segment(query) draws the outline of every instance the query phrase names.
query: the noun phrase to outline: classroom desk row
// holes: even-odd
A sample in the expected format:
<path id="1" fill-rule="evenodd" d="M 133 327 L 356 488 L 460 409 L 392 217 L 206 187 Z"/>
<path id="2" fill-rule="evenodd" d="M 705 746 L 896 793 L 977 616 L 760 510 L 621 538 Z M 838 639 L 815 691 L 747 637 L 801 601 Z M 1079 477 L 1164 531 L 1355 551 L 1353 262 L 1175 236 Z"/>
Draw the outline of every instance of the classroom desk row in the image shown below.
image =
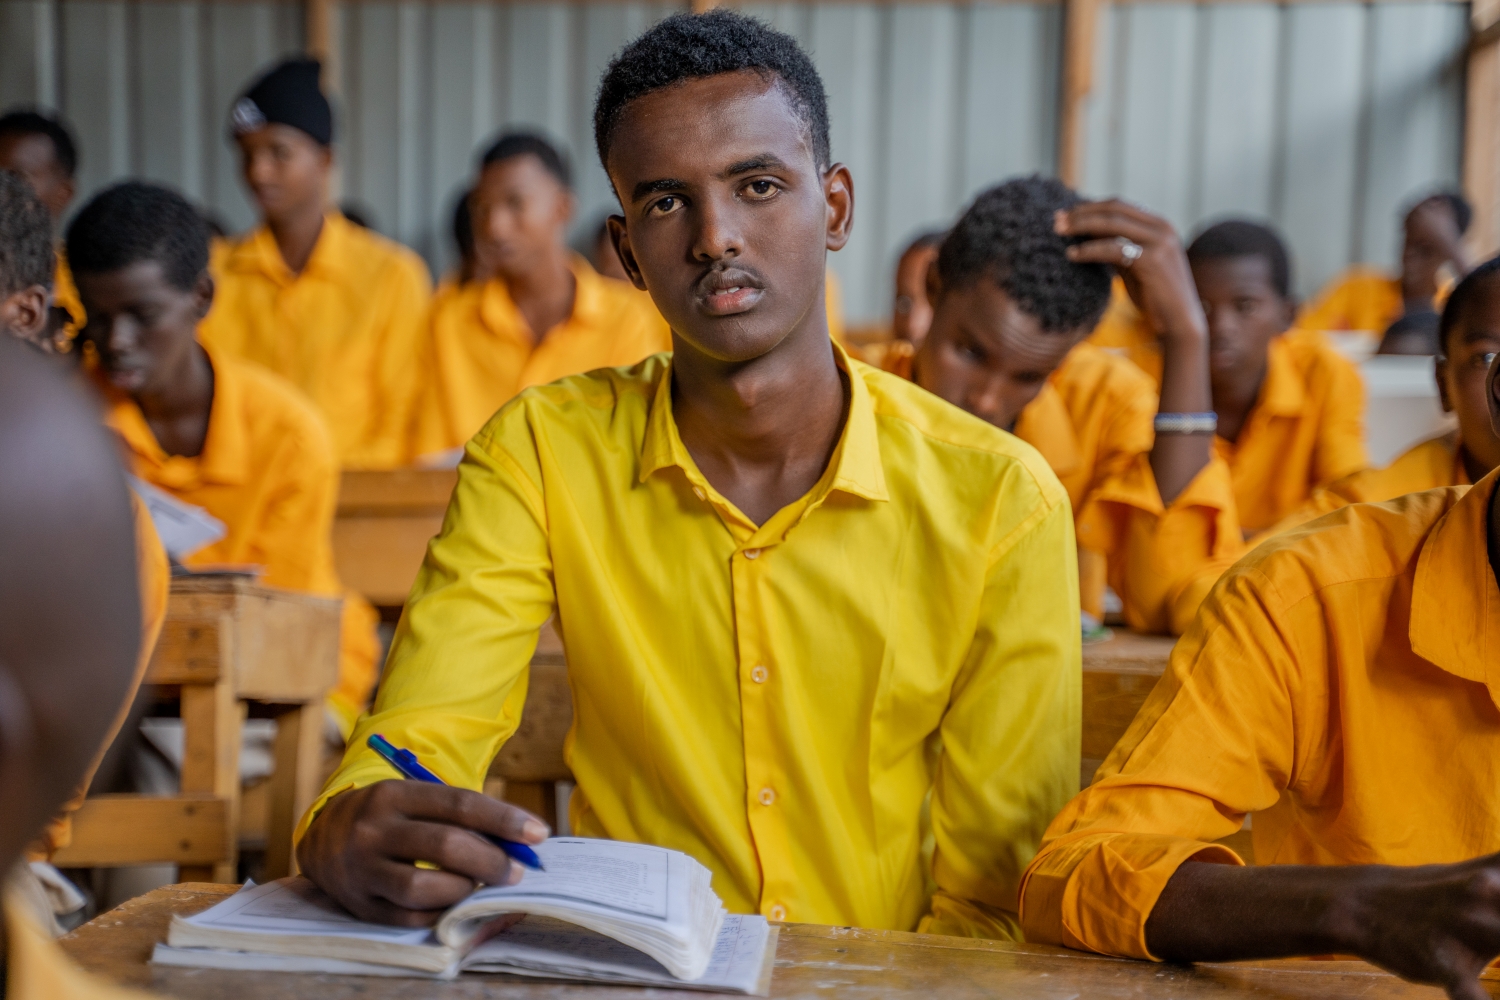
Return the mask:
<path id="1" fill-rule="evenodd" d="M 1181 967 L 1107 958 L 1052 947 L 886 931 L 791 923 L 781 931 L 770 995 L 781 1000 L 865 997 L 892 1000 L 975 1000 L 1000 997 L 1033 1000 L 1122 1000 L 1149 996 L 1192 1000 L 1441 1000 L 1437 989 L 1408 984 L 1363 962 L 1271 961 Z M 640 1000 L 707 995 L 700 993 L 540 982 L 495 975 L 467 975 L 452 983 L 394 978 L 237 972 L 153 967 L 147 963 L 153 944 L 164 939 L 171 916 L 196 914 L 234 891 L 234 887 L 199 883 L 165 887 L 129 902 L 62 938 L 62 945 L 81 966 L 109 978 L 183 1000 L 475 1000 L 504 997 L 508 1000 Z M 1500 995 L 1496 982 L 1485 982 L 1492 996 Z"/>

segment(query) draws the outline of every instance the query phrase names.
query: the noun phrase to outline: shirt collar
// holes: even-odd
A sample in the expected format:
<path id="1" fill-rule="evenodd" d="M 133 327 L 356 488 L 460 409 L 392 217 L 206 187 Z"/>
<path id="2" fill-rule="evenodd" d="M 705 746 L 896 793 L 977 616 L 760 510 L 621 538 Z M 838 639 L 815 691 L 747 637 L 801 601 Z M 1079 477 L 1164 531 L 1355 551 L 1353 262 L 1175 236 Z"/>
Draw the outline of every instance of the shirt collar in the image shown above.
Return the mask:
<path id="1" fill-rule="evenodd" d="M 1291 355 L 1291 351 L 1283 335 L 1272 340 L 1268 347 L 1268 357 L 1267 370 L 1257 406 L 1270 416 L 1300 416 L 1307 404 L 1305 386 Z"/>
<path id="2" fill-rule="evenodd" d="M 571 253 L 568 265 L 575 279 L 574 300 L 571 314 L 560 326 L 579 324 L 588 329 L 611 329 L 617 314 L 605 300 L 604 278 L 595 271 L 585 258 Z M 491 333 L 519 336 L 526 341 L 523 331 L 530 329 L 501 278 L 493 277 L 482 283 L 479 295 L 480 320 Z M 530 331 L 536 347 L 551 331 Z"/>
<path id="3" fill-rule="evenodd" d="M 300 274 L 294 274 L 284 261 L 277 243 L 268 226 L 262 223 L 231 250 L 225 260 L 225 269 L 240 272 L 258 272 L 282 285 L 289 285 L 303 275 L 314 274 L 336 278 L 345 275 L 350 223 L 336 210 L 329 210 L 324 217 L 324 223 L 307 264 Z"/>
<path id="4" fill-rule="evenodd" d="M 1081 463 L 1081 450 L 1071 417 L 1061 396 L 1049 378 L 1035 398 L 1023 410 L 1017 420 L 1014 431 L 1015 435 L 1035 448 L 1041 454 L 1055 474 L 1062 476 L 1075 471 Z"/>
<path id="5" fill-rule="evenodd" d="M 849 412 L 834 455 L 835 473 L 824 492 L 837 490 L 871 500 L 884 501 L 889 499 L 883 471 L 874 401 L 860 371 L 855 368 L 841 345 L 831 341 L 838 367 L 847 374 L 850 388 Z M 673 466 L 680 467 L 694 484 L 706 490 L 712 489 L 696 466 L 682 442 L 672 413 L 671 360 L 663 366 L 655 391 L 641 449 L 639 481 L 643 482 L 657 471 Z M 819 503 L 823 497 L 813 497 L 813 504 Z"/>
<path id="6" fill-rule="evenodd" d="M 159 470 L 159 475 L 151 478 L 163 487 L 184 489 L 207 483 L 237 486 L 249 481 L 251 474 L 248 441 L 244 421 L 244 390 L 232 366 L 224 364 L 215 349 L 205 346 L 214 374 L 214 393 L 204 445 L 200 455 L 193 457 L 167 455 L 161 447 L 139 407 L 131 397 L 100 380 L 110 405 L 108 420 L 135 456 Z"/>
<path id="7" fill-rule="evenodd" d="M 1453 675 L 1488 686 L 1492 699 L 1500 706 L 1500 592 L 1487 552 L 1488 511 L 1500 470 L 1496 470 L 1472 487 L 1437 521 L 1422 546 L 1414 579 L 1408 635 L 1413 652 Z"/>

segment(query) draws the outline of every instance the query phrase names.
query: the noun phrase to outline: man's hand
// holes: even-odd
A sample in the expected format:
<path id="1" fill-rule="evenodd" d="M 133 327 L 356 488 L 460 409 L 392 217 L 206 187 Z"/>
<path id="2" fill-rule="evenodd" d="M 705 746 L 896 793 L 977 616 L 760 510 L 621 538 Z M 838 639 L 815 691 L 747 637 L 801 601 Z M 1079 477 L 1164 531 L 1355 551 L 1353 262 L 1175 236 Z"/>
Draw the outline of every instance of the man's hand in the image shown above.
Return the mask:
<path id="1" fill-rule="evenodd" d="M 1155 331 L 1167 337 L 1186 336 L 1207 337 L 1207 324 L 1182 245 L 1173 227 L 1164 219 L 1121 199 L 1083 203 L 1057 213 L 1056 232 L 1065 236 L 1095 237 L 1068 248 L 1068 259 L 1080 263 L 1104 263 L 1116 266 L 1132 299 Z M 1131 243 L 1140 248 L 1140 255 L 1131 261 L 1128 248 Z"/>
<path id="2" fill-rule="evenodd" d="M 1500 952 L 1500 853 L 1461 863 L 1415 867 L 1382 866 L 1276 866 L 1253 868 L 1194 862 L 1184 863 L 1168 883 L 1146 923 L 1146 943 L 1153 955 L 1172 961 L 1224 961 L 1337 953 L 1355 954 L 1410 981 L 1441 986 L 1453 1000 L 1489 1000 L 1477 977 Z"/>
<path id="3" fill-rule="evenodd" d="M 389 780 L 339 794 L 327 802 L 298 846 L 298 862 L 307 876 L 354 915 L 366 921 L 403 926 L 431 925 L 445 909 L 472 893 L 476 884 L 505 885 L 520 881 L 524 868 L 474 831 L 531 844 L 541 843 L 549 835 L 546 826 L 529 812 L 473 791 L 414 781 Z M 415 867 L 418 859 L 437 865 L 440 871 Z"/>

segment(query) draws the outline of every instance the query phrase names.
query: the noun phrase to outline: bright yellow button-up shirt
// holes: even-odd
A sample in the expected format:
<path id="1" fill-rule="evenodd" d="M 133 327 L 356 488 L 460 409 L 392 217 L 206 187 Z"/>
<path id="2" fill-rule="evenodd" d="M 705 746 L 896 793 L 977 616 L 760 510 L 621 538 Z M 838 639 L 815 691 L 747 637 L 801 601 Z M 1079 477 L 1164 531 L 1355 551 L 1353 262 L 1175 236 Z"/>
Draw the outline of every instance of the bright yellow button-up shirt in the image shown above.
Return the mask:
<path id="1" fill-rule="evenodd" d="M 654 353 L 672 350 L 670 329 L 654 307 L 648 295 L 623 282 L 599 275 L 585 260 L 575 257 L 571 263 L 576 286 L 572 314 L 537 339 L 500 279 L 465 283 L 445 280 L 434 297 L 424 346 L 428 376 L 417 411 L 412 452 L 418 459 L 462 447 L 510 398 L 523 389 L 598 368 L 631 365 Z"/>
<path id="2" fill-rule="evenodd" d="M 1250 813 L 1255 857 L 1259 864 L 1423 864 L 1456 862 L 1500 850 L 1500 594 L 1484 543 L 1496 473 L 1475 486 L 1436 489 L 1385 503 L 1353 505 L 1260 546 L 1228 572 L 1174 650 L 1168 670 L 1090 785 L 1057 817 L 1026 876 L 1022 913 L 1028 940 L 1146 959 L 1145 924 L 1164 886 L 1184 860 L 1240 863 L 1233 851 L 1212 842 L 1234 833 Z"/>
<path id="3" fill-rule="evenodd" d="M 335 211 L 327 216 L 307 266 L 297 275 L 289 270 L 269 229 L 259 227 L 213 258 L 216 286 L 214 305 L 198 331 L 203 342 L 257 363 L 289 380 L 311 398 L 327 420 L 341 465 L 356 468 L 392 468 L 406 463 L 412 412 L 424 377 L 419 350 L 431 290 L 426 266 L 411 250 L 351 223 Z"/>
<path id="4" fill-rule="evenodd" d="M 757 527 L 722 496 L 695 466 L 672 418 L 670 356 L 573 377 L 521 393 L 468 444 L 451 504 L 412 591 L 372 713 L 358 723 L 346 757 L 302 827 L 331 794 L 393 776 L 364 742 L 375 731 L 412 750 L 448 782 L 477 790 L 494 755 L 516 729 L 538 627 L 555 614 L 566 649 L 575 718 L 564 750 L 577 782 L 570 819 L 578 834 L 657 844 L 687 852 L 712 870 L 714 888 L 731 911 L 776 914 L 778 919 L 1014 938 L 1017 881 L 1046 823 L 1076 787 L 1080 736 L 1080 659 L 1072 523 L 1065 493 L 1034 449 L 905 382 L 838 353 L 849 382 L 848 418 L 828 468 L 810 492 Z M 928 794 L 935 855 L 924 863 L 922 814 Z"/>
<path id="5" fill-rule="evenodd" d="M 266 370 L 206 346 L 214 372 L 214 393 L 205 443 L 199 456 L 168 455 L 160 446 L 138 405 L 128 395 L 103 385 L 109 408 L 106 420 L 126 444 L 133 474 L 187 503 L 200 506 L 225 524 L 226 537 L 183 558 L 187 566 L 241 564 L 263 567 L 266 585 L 344 599 L 339 683 L 330 695 L 330 707 L 346 729 L 366 705 L 378 667 L 377 615 L 361 597 L 344 593 L 333 565 L 331 534 L 339 481 L 331 443 L 320 416 L 292 386 Z"/>

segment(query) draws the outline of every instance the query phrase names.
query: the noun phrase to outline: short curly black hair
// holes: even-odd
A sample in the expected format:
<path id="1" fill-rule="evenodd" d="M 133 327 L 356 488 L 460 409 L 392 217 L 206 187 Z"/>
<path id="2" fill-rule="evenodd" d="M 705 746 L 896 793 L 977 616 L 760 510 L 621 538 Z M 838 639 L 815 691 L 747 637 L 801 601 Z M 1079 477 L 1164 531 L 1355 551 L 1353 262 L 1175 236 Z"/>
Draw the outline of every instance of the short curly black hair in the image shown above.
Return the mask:
<path id="1" fill-rule="evenodd" d="M 986 278 L 1000 287 L 1023 311 L 1037 319 L 1046 333 L 1071 332 L 1096 326 L 1109 302 L 1113 270 L 1106 265 L 1073 263 L 1066 258 L 1066 247 L 1082 240 L 1055 233 L 1055 213 L 1082 201 L 1079 195 L 1058 180 L 1034 175 L 1006 181 L 981 193 L 952 228 L 940 247 L 937 264 L 939 276 L 945 288 L 961 288 Z"/>
<path id="2" fill-rule="evenodd" d="M 0 116 L 0 136 L 12 135 L 24 137 L 34 135 L 48 139 L 52 146 L 55 160 L 65 176 L 70 179 L 75 176 L 78 164 L 77 147 L 70 130 L 60 119 L 33 109 L 14 109 Z"/>
<path id="3" fill-rule="evenodd" d="M 538 134 L 530 132 L 509 132 L 503 135 L 484 151 L 480 158 L 480 169 L 521 155 L 530 155 L 536 158 L 543 168 L 557 180 L 564 188 L 571 189 L 572 183 L 571 170 L 566 158 L 554 145 Z"/>
<path id="4" fill-rule="evenodd" d="M 1465 234 L 1472 222 L 1473 214 L 1473 206 L 1462 193 L 1451 189 L 1442 189 L 1421 198 L 1409 204 L 1402 212 L 1402 222 L 1420 206 L 1432 201 L 1442 202 L 1451 212 L 1460 235 Z"/>
<path id="5" fill-rule="evenodd" d="M 8 296 L 32 286 L 52 287 L 55 264 L 50 213 L 37 197 L 29 183 L 19 175 L 9 170 L 0 170 L 0 295 Z"/>
<path id="6" fill-rule="evenodd" d="M 608 169 L 608 152 L 625 107 L 639 97 L 680 82 L 746 70 L 755 71 L 764 78 L 779 80 L 789 95 L 794 109 L 808 130 L 817 167 L 824 170 L 831 162 L 827 102 L 823 83 L 812 61 L 793 38 L 756 19 L 722 7 L 699 14 L 681 13 L 667 17 L 622 49 L 607 66 L 597 94 L 594 115 L 595 139 L 601 163 Z"/>
<path id="7" fill-rule="evenodd" d="M 1211 226 L 1198 235 L 1187 248 L 1186 255 L 1190 264 L 1229 258 L 1248 257 L 1262 257 L 1270 268 L 1273 288 L 1283 300 L 1291 298 L 1292 270 L 1290 255 L 1284 242 L 1273 228 L 1263 224 L 1241 219 L 1230 219 Z"/>
<path id="8" fill-rule="evenodd" d="M 180 291 L 190 291 L 207 266 L 209 257 L 209 229 L 200 213 L 180 194 L 159 185 L 131 181 L 112 186 L 91 199 L 68 226 L 65 242 L 69 265 L 76 274 L 110 273 L 143 261 L 160 262 L 167 281 Z"/>
<path id="9" fill-rule="evenodd" d="M 1467 311 L 1481 292 L 1481 286 L 1487 285 L 1500 274 L 1500 257 L 1494 257 L 1480 264 L 1463 277 L 1451 291 L 1442 311 L 1438 331 L 1439 355 L 1448 356 L 1448 343 L 1453 332 L 1459 327 Z"/>

